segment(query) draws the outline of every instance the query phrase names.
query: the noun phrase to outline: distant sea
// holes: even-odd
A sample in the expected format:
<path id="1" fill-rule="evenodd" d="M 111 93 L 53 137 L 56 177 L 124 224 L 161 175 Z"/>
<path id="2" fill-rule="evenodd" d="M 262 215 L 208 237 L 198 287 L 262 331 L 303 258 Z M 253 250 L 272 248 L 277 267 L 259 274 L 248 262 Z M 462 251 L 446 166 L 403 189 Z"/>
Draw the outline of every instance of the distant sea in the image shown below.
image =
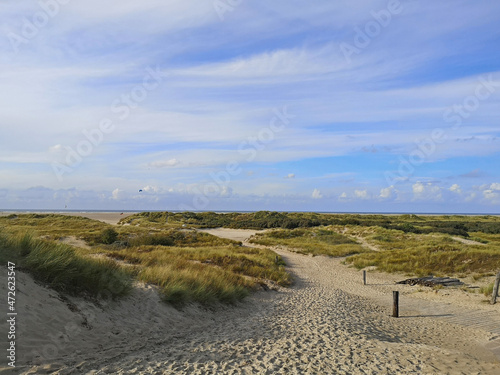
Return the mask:
<path id="1" fill-rule="evenodd" d="M 314 212 L 320 214 L 348 214 L 371 215 L 401 215 L 410 214 L 432 216 L 450 215 L 471 216 L 500 216 L 500 213 L 466 213 L 434 212 L 354 212 L 356 211 L 348 212 L 324 211 L 278 211 L 278 212 L 301 213 L 305 213 Z M 102 210 L 80 209 L 62 209 L 58 210 L 50 209 L 0 209 L 0 212 L 33 213 L 120 213 L 125 212 L 129 213 L 152 212 L 163 212 L 167 210 Z M 256 211 L 216 211 L 214 210 L 210 212 L 223 213 L 247 213 L 258 212 Z M 185 212 L 181 210 L 168 210 L 170 212 Z M 191 211 L 194 212 L 207 212 L 206 210 L 204 211 Z"/>

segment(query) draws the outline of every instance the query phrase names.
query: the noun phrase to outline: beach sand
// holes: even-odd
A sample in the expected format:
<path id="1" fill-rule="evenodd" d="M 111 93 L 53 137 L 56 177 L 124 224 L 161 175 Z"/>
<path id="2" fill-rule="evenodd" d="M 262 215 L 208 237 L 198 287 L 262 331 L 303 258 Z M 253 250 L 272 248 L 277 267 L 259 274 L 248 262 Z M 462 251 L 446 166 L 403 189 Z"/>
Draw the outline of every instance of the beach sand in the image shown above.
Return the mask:
<path id="1" fill-rule="evenodd" d="M 390 318 L 390 300 L 394 286 L 389 275 L 369 272 L 369 285 L 364 286 L 359 272 L 342 264 L 342 259 L 305 256 L 282 249 L 276 249 L 284 259 L 295 280 L 294 287 L 256 293 L 234 306 L 219 305 L 208 308 L 192 304 L 180 311 L 160 301 L 155 287 L 137 284 L 132 295 L 120 301 L 108 301 L 97 305 L 81 299 L 64 297 L 34 282 L 30 276 L 18 272 L 18 365 L 26 364 L 17 372 L 25 374 L 334 374 L 500 374 L 500 342 L 488 325 L 481 328 L 452 322 L 433 312 L 432 307 L 450 306 L 451 315 L 456 314 L 467 307 L 426 299 L 413 298 L 406 285 L 398 286 L 402 292 L 401 318 Z M 241 240 L 244 232 L 224 229 L 219 235 Z M 479 317 L 492 311 L 498 315 L 497 306 L 474 309 Z M 5 284 L 2 279 L 1 294 L 6 295 Z M 2 333 L 6 329 L 2 321 Z"/>

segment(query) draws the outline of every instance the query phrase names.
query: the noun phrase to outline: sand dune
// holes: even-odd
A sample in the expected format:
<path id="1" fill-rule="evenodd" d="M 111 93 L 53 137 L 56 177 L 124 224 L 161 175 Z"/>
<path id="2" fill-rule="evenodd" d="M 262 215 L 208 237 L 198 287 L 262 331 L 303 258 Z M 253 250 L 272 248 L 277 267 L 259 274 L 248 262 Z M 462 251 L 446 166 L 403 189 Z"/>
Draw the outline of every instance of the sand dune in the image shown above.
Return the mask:
<path id="1" fill-rule="evenodd" d="M 19 292 L 18 303 L 20 335 L 18 353 L 20 362 L 28 365 L 18 371 L 24 374 L 105 374 L 330 374 L 334 373 L 359 374 L 500 374 L 500 363 L 487 345 L 494 336 L 486 331 L 454 324 L 405 311 L 407 317 L 397 319 L 389 317 L 388 309 L 379 299 L 366 296 L 384 294 L 383 290 L 363 285 L 353 277 L 353 270 L 342 265 L 338 259 L 304 256 L 279 249 L 295 279 L 293 288 L 257 293 L 235 306 L 215 306 L 209 309 L 193 305 L 179 311 L 160 302 L 154 287 L 138 284 L 132 296 L 119 302 L 108 302 L 100 307 L 80 299 L 65 299 L 36 283 L 27 275 L 18 274 Z M 225 229 L 226 235 L 241 236 L 242 232 L 230 234 Z M 3 282 L 1 294 L 5 294 Z"/>
<path id="2" fill-rule="evenodd" d="M 121 219 L 135 214 L 134 212 L 122 212 L 124 213 L 116 212 L 65 212 L 67 211 L 60 212 L 55 212 L 39 212 L 42 214 L 46 214 L 53 213 L 61 215 L 72 216 L 79 216 L 101 221 L 114 225 L 118 223 Z M 12 214 L 16 214 L 37 213 L 32 211 L 28 212 L 22 212 L 0 211 L 0 216 L 7 216 Z"/>

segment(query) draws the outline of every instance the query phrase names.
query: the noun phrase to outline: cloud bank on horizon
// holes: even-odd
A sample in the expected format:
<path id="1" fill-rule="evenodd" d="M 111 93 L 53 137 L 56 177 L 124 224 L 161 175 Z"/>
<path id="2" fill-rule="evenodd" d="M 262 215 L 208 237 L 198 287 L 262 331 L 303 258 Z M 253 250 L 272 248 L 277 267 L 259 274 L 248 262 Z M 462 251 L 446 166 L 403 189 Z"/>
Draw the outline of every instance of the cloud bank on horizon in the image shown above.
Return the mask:
<path id="1" fill-rule="evenodd" d="M 294 0 L 258 1 L 128 0 L 101 2 L 94 1 L 44 0 L 4 2 L 0 7 L 0 209 L 52 209 L 185 210 L 237 210 L 431 212 L 498 213 L 500 209 L 500 3 L 447 0 L 425 4 L 412 0 L 315 1 L 313 5 Z"/>

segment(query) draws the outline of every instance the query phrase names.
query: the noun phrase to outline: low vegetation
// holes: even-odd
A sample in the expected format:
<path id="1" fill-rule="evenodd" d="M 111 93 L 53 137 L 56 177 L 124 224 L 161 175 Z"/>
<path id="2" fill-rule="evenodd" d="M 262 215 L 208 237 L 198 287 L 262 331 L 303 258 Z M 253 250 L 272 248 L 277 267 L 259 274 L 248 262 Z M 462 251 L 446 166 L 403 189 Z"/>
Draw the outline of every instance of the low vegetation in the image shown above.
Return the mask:
<path id="1" fill-rule="evenodd" d="M 248 292 L 266 281 L 271 281 L 284 286 L 289 285 L 291 281 L 290 276 L 285 270 L 283 261 L 279 258 L 276 263 L 276 254 L 266 249 L 247 248 L 238 246 L 216 247 L 175 247 L 153 246 L 139 246 L 139 247 L 110 252 L 109 256 L 136 266 L 137 276 L 140 280 L 158 285 L 165 300 L 174 303 L 181 303 L 193 300 L 204 303 L 208 303 L 216 301 L 233 302 L 246 296 Z"/>
<path id="2" fill-rule="evenodd" d="M 370 266 L 374 266 L 384 272 L 401 272 L 411 275 L 423 276 L 431 274 L 438 276 L 453 275 L 482 274 L 492 274 L 500 269 L 500 235 L 485 234 L 476 232 L 472 233 L 476 241 L 469 243 L 462 243 L 452 236 L 441 234 L 416 234 L 382 228 L 371 228 L 371 230 L 366 229 L 357 234 L 363 236 L 365 240 L 379 247 L 383 251 L 355 255 L 346 259 L 346 262 L 360 269 Z"/>
<path id="3" fill-rule="evenodd" d="M 122 219 L 121 224 L 130 224 L 135 226 L 160 227 L 170 226 L 174 227 L 211 228 L 221 227 L 234 228 L 259 229 L 281 228 L 285 229 L 306 228 L 335 225 L 345 226 L 376 227 L 399 230 L 408 233 L 424 234 L 435 233 L 442 233 L 467 237 L 469 232 L 481 232 L 489 234 L 500 234 L 500 218 L 495 216 L 428 216 L 406 215 L 371 215 L 345 214 L 295 213 L 261 211 L 252 213 L 178 212 L 144 212 Z"/>
<path id="4" fill-rule="evenodd" d="M 22 269 L 31 273 L 38 279 L 59 290 L 74 294 L 95 295 L 111 292 L 113 297 L 127 294 L 134 279 L 157 285 L 164 300 L 177 305 L 189 302 L 212 303 L 218 301 L 230 303 L 244 298 L 250 291 L 273 282 L 285 286 L 291 284 L 291 276 L 285 271 L 284 262 L 273 252 L 266 249 L 245 248 L 238 242 L 213 236 L 207 233 L 175 227 L 139 227 L 128 225 L 114 227 L 108 224 L 85 218 L 50 214 L 28 214 L 0 218 L 1 242 L 1 260 L 15 261 Z M 69 238 L 84 241 L 86 247 L 75 248 L 59 242 Z"/>
<path id="5" fill-rule="evenodd" d="M 34 238 L 30 233 L 20 234 L 10 234 L 0 229 L 0 262 L 6 265 L 8 261 L 15 263 L 17 268 L 31 273 L 36 280 L 40 281 L 61 292 L 99 297 L 119 297 L 127 294 L 131 288 L 131 275 L 109 259 L 100 259 L 92 258 L 79 254 L 77 250 L 67 245 L 51 241 Z"/>
<path id="6" fill-rule="evenodd" d="M 283 246 L 303 254 L 347 257 L 345 262 L 358 268 L 373 266 L 384 272 L 400 272 L 410 275 L 423 276 L 431 274 L 438 276 L 486 275 L 490 277 L 500 270 L 500 218 L 492 216 L 480 216 L 346 215 L 303 213 L 286 213 L 262 211 L 253 213 L 193 213 L 149 212 L 133 215 L 121 220 L 118 226 L 80 217 L 49 214 L 12 215 L 0 218 L 0 261 L 13 260 L 22 268 L 57 289 L 70 293 L 96 295 L 109 289 L 117 297 L 128 292 L 134 279 L 159 286 L 164 300 L 173 304 L 181 304 L 193 301 L 204 303 L 238 301 L 260 285 L 272 283 L 289 286 L 291 279 L 282 261 L 272 250 L 244 247 L 238 242 L 213 236 L 195 229 L 214 227 L 272 229 L 252 237 L 251 243 L 267 246 Z M 85 245 L 77 248 L 60 243 L 69 239 L 69 243 L 81 242 Z M 483 292 L 488 294 L 490 288 L 484 288 Z"/>
<path id="7" fill-rule="evenodd" d="M 252 243 L 268 246 L 276 246 L 283 245 L 290 249 L 299 253 L 306 254 L 319 255 L 319 254 L 338 257 L 367 252 L 364 248 L 354 240 L 327 228 L 316 228 L 313 229 L 275 230 L 258 234 L 252 237 L 250 241 Z"/>
<path id="8" fill-rule="evenodd" d="M 387 272 L 403 272 L 410 275 L 414 275 L 423 276 L 431 274 L 439 276 L 474 273 L 481 273 L 497 269 L 500 269 L 500 252 L 498 249 L 494 250 L 475 249 L 464 248 L 468 245 L 459 245 L 443 244 L 434 246 L 422 245 L 409 249 L 407 248 L 399 250 L 386 251 L 357 255 L 346 259 L 346 262 L 351 264 L 360 269 L 370 266 L 376 266 L 379 270 Z"/>

